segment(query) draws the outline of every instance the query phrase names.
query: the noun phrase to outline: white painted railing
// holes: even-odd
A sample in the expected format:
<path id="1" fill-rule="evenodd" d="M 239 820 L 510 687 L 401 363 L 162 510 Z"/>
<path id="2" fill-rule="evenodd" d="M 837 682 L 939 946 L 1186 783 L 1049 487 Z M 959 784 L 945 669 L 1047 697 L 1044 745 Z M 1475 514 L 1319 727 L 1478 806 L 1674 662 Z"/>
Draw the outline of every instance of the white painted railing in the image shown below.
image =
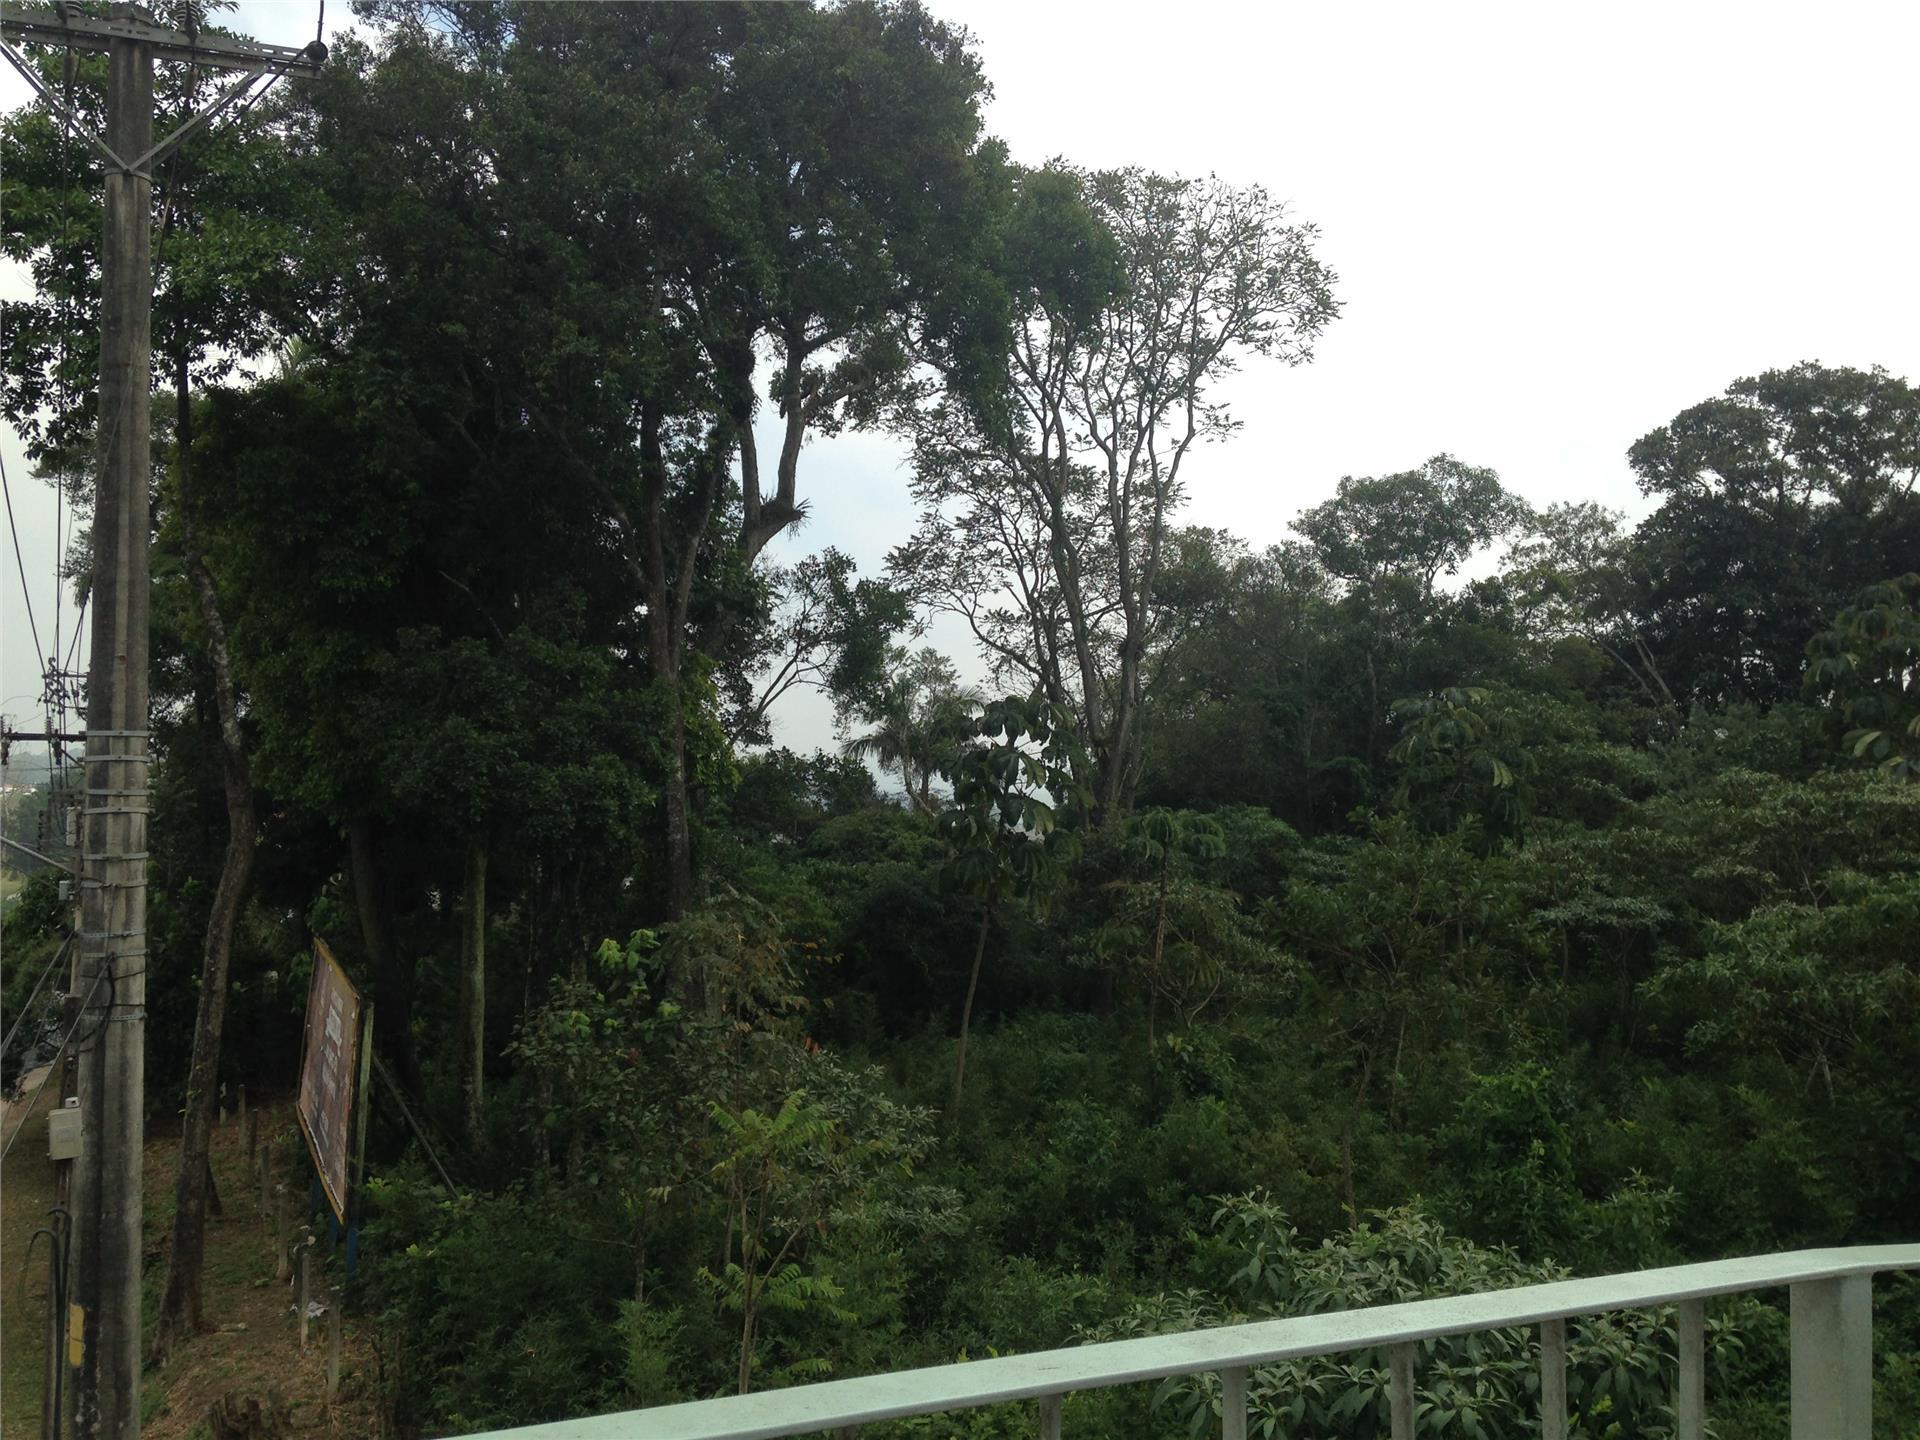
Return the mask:
<path id="1" fill-rule="evenodd" d="M 1224 1440 L 1247 1440 L 1246 1392 L 1248 1369 L 1281 1360 L 1388 1346 L 1393 1440 L 1413 1440 L 1414 1343 L 1430 1338 L 1527 1325 L 1541 1327 L 1542 1435 L 1563 1440 L 1567 1432 L 1565 1367 L 1567 1319 L 1678 1303 L 1676 1440 L 1702 1440 L 1706 1408 L 1703 1299 L 1788 1285 L 1791 1299 L 1791 1433 L 1794 1440 L 1871 1440 L 1872 1372 L 1871 1277 L 1881 1271 L 1920 1269 L 1920 1244 L 1790 1252 L 1125 1340 L 836 1381 L 494 1432 L 493 1440 L 751 1440 L 838 1431 L 844 1437 L 865 1423 L 1012 1401 L 1035 1399 L 1040 1440 L 1060 1440 L 1061 1399 L 1068 1393 L 1210 1371 L 1222 1376 Z"/>

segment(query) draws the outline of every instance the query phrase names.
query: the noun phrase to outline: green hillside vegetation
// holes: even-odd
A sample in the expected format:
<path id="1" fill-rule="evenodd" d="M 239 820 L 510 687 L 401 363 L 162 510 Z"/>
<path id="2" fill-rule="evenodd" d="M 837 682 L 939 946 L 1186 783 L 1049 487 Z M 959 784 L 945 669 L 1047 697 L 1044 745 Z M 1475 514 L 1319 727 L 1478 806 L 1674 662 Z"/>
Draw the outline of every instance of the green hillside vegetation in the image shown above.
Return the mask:
<path id="1" fill-rule="evenodd" d="M 157 176 L 155 726 L 147 1097 L 155 1113 L 291 1089 L 316 934 L 376 1006 L 375 1045 L 459 1183 L 450 1198 L 394 1106 L 376 1099 L 354 1312 L 378 1355 L 379 1406 L 394 1435 L 447 1434 L 1118 1336 L 1786 1248 L 1914 1239 L 1920 1226 L 1920 390 L 1898 376 L 1787 357 L 1649 428 L 1626 456 L 1646 500 L 1638 523 L 1445 454 L 1343 481 L 1273 546 L 1184 522 L 1189 447 L 1233 441 L 1218 382 L 1235 368 L 1285 393 L 1345 294 L 1310 220 L 1227 180 L 1017 165 L 981 127 L 986 77 L 960 31 L 915 6 L 378 4 L 321 75 L 190 144 Z M 39 286 L 11 322 L 5 406 L 45 477 L 83 495 L 94 418 L 88 324 L 99 225 L 53 119 L 32 107 L 5 118 L 6 248 Z M 920 518 L 874 575 L 831 548 L 794 564 L 774 541 L 839 504 L 815 439 L 861 428 L 903 441 Z M 1576 1324 L 1570 1386 L 1580 1436 L 1669 1434 L 1670 1315 Z M 1422 1350 L 1423 1437 L 1519 1437 L 1534 1399 L 1528 1337 L 1494 1334 Z M 1721 1440 L 1786 1434 L 1784 1295 L 1710 1305 L 1710 1392 Z M 1384 1436 L 1383 1354 L 1258 1371 L 1258 1434 Z M 1876 1292 L 1880 1434 L 1920 1434 L 1920 1282 L 1884 1279 Z M 1218 1397 L 1198 1381 L 1070 1399 L 1069 1434 L 1200 1434 Z M 154 1262 L 156 1352 L 223 1319 L 196 1292 L 191 1143 L 172 1238 Z M 4 985 L 13 1003 L 52 953 L 60 906 L 32 889 L 8 914 Z M 804 755 L 773 744 L 772 706 L 795 683 L 832 697 L 846 746 Z M 880 1436 L 1012 1436 L 1031 1419 L 992 1411 L 875 1428 Z M 191 1084 L 196 1011 L 223 994 L 221 1041 Z M 962 616 L 978 653 L 941 655 L 914 623 Z M 81 59 L 75 94 L 96 114 L 101 68 Z M 163 66 L 161 110 L 185 105 L 184 79 Z"/>

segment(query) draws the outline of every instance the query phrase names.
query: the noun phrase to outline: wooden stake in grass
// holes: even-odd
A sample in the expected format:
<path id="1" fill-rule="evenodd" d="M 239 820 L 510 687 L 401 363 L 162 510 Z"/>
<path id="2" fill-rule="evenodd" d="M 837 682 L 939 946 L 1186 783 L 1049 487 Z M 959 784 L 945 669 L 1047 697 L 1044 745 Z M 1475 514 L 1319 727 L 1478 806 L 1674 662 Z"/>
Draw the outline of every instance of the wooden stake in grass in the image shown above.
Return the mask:
<path id="1" fill-rule="evenodd" d="M 339 1396 L 342 1338 L 341 1294 L 339 1286 L 335 1286 L 330 1291 L 328 1301 L 328 1322 L 326 1383 L 325 1398 L 328 1405 L 335 1404 Z"/>
<path id="2" fill-rule="evenodd" d="M 313 1238 L 311 1228 L 305 1230 L 299 1244 L 300 1252 L 297 1293 L 297 1305 L 299 1328 L 299 1343 L 302 1353 L 308 1348 L 309 1338 L 310 1260 Z"/>
<path id="3" fill-rule="evenodd" d="M 276 1281 L 286 1282 L 290 1274 L 290 1257 L 288 1253 L 290 1232 L 287 1210 L 287 1191 L 284 1182 L 274 1186 L 274 1240 L 276 1260 Z"/>

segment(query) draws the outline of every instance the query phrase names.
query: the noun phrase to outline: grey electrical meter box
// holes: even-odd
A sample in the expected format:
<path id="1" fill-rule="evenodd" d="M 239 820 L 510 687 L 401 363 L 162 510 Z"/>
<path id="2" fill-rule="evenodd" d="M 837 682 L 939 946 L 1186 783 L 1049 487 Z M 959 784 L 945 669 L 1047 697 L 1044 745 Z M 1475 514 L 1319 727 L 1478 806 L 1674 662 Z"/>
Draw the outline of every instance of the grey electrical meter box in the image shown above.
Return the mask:
<path id="1" fill-rule="evenodd" d="M 49 1158 L 53 1160 L 72 1160 L 80 1157 L 82 1150 L 81 1114 L 76 1101 L 70 1100 L 67 1105 L 49 1112 L 48 1119 Z"/>

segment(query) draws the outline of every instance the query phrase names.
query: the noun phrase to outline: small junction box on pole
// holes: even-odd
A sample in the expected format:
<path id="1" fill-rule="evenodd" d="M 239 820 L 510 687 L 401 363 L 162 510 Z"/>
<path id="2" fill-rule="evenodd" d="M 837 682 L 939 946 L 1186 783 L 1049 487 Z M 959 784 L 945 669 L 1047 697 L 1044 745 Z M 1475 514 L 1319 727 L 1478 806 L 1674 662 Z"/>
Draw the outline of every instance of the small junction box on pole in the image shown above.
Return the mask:
<path id="1" fill-rule="evenodd" d="M 78 1159 L 82 1152 L 81 1113 L 76 1099 L 71 1099 L 65 1105 L 48 1112 L 48 1158 L 57 1161 Z"/>

